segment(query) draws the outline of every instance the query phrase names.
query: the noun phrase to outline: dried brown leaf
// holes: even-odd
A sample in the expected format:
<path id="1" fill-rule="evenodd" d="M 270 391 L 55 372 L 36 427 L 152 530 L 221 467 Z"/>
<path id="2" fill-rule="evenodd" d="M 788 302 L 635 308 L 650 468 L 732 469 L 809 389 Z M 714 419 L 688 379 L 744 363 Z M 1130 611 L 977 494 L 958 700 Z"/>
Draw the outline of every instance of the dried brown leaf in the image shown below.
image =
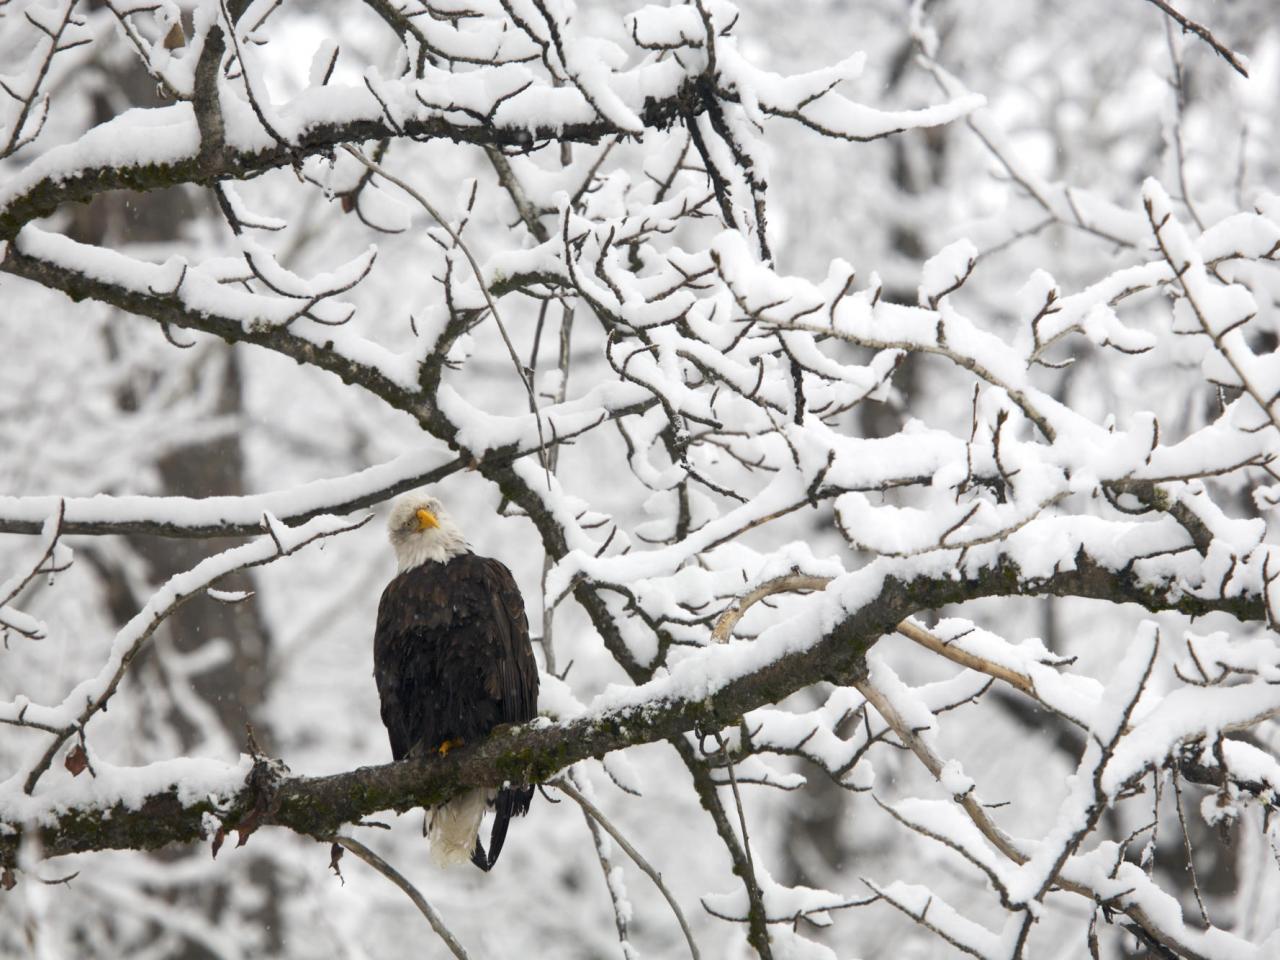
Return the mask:
<path id="1" fill-rule="evenodd" d="M 164 40 L 164 47 L 168 50 L 173 50 L 181 48 L 186 45 L 186 38 L 181 24 L 175 22 L 170 29 Z"/>
<path id="2" fill-rule="evenodd" d="M 75 777 L 79 776 L 84 770 L 88 768 L 88 757 L 83 745 L 79 744 L 67 753 L 64 763 L 67 770 Z"/>

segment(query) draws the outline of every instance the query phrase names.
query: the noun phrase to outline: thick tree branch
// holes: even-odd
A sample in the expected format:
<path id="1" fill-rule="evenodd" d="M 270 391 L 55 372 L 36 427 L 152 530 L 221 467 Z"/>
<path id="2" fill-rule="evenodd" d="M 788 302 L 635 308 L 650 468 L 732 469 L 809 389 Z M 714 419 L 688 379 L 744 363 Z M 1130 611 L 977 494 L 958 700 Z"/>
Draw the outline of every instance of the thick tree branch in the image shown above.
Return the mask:
<path id="1" fill-rule="evenodd" d="M 339 145 L 402 137 L 418 140 L 443 140 L 509 149 L 528 149 L 547 141 L 594 143 L 605 137 L 627 134 L 606 118 L 546 126 L 498 126 L 492 123 L 460 122 L 437 115 L 401 118 L 394 126 L 374 108 L 368 117 L 349 119 L 342 123 L 320 122 L 311 125 L 290 144 L 273 143 L 254 150 L 230 148 L 206 149 L 194 143 L 186 156 L 147 159 L 145 151 L 132 160 L 77 164 L 71 169 L 56 168 L 0 203 L 0 241 L 12 239 L 25 224 L 55 212 L 62 204 L 85 201 L 110 190 L 151 191 L 189 183 L 209 186 L 226 179 L 244 180 L 296 163 L 312 155 L 329 156 Z M 639 114 L 647 129 L 666 129 L 679 115 L 702 113 L 706 108 L 702 93 L 690 82 L 669 98 L 648 99 Z M 188 109 L 183 104 L 166 110 Z"/>
<path id="2" fill-rule="evenodd" d="M 220 802 L 208 798 L 180 800 L 180 783 L 155 790 L 131 805 L 122 800 L 87 806 L 64 804 L 39 829 L 40 847 L 49 855 L 118 848 L 147 849 L 200 839 L 206 832 L 205 815 L 215 815 L 229 830 L 240 824 L 283 826 L 301 834 L 323 838 L 380 810 L 404 810 L 441 803 L 468 788 L 513 782 L 542 783 L 576 761 L 639 744 L 676 738 L 691 730 L 714 730 L 735 724 L 742 715 L 822 680 L 846 684 L 861 675 L 864 654 L 877 640 L 915 612 L 982 597 L 1047 594 L 1139 603 L 1149 609 L 1176 609 L 1188 613 L 1227 612 L 1246 620 L 1264 620 L 1263 602 L 1257 597 L 1191 598 L 1171 585 L 1166 590 L 1136 583 L 1130 575 L 1113 573 L 1081 554 L 1075 570 L 1032 581 L 1024 580 L 1010 563 L 954 580 L 885 581 L 879 595 L 814 643 L 746 673 L 729 677 L 711 695 L 695 700 L 671 692 L 680 688 L 661 678 L 636 692 L 631 705 L 606 709 L 561 723 L 535 722 L 519 728 L 503 728 L 478 746 L 455 751 L 443 759 L 409 760 L 322 777 L 292 777 L 278 781 L 267 797 L 260 786 L 244 786 Z M 14 865 L 26 826 L 23 816 L 1 810 L 0 862 Z"/>

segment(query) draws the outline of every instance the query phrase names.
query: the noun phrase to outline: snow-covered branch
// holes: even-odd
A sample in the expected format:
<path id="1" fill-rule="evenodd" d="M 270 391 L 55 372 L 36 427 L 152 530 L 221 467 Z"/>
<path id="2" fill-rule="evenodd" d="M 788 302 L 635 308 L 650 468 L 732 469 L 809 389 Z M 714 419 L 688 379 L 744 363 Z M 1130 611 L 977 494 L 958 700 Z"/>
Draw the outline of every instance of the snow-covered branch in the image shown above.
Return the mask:
<path id="1" fill-rule="evenodd" d="M 913 583 L 883 578 L 879 595 L 825 633 L 812 635 L 800 650 L 771 654 L 772 643 L 717 645 L 682 663 L 671 675 L 601 697 L 599 705 L 558 725 L 537 721 L 517 731 L 495 736 L 473 749 L 455 751 L 442 760 L 404 762 L 327 777 L 285 779 L 277 786 L 272 812 L 252 822 L 275 823 L 318 837 L 384 809 L 405 810 L 442 801 L 470 786 L 499 785 L 504 779 L 540 783 L 573 762 L 633 745 L 680 736 L 688 731 L 734 725 L 738 717 L 822 680 L 854 681 L 866 651 L 910 612 L 944 605 L 960 589 L 968 596 L 1048 593 L 1161 603 L 1157 595 L 1130 586 L 1083 561 L 1081 569 L 1022 584 L 1008 567 L 991 571 L 956 588 L 926 581 Z M 230 829 L 263 800 L 234 781 L 246 773 L 239 767 L 224 767 L 223 800 L 208 799 L 209 790 L 191 791 L 164 778 L 162 763 L 147 776 L 160 784 L 140 796 L 112 796 L 111 788 L 83 790 L 75 781 L 31 793 L 26 800 L 3 799 L 4 820 L 11 825 L 48 818 L 56 807 L 67 809 L 41 832 L 42 847 L 48 855 L 118 847 L 144 849 L 201 836 L 203 814 L 213 811 Z M 263 562 L 275 548 L 269 539 L 214 558 L 220 571 L 231 562 Z M 60 712 L 25 704 L 5 707 L 13 722 L 34 721 L 59 726 Z M 787 632 L 816 627 L 819 618 L 811 614 L 785 626 Z M 1226 608 L 1262 618 L 1261 602 L 1255 601 L 1250 610 L 1237 603 Z M 106 695 L 118 671 L 108 664 L 104 673 Z M 121 664 L 135 644 L 119 642 Z M 839 595 L 828 590 L 827 600 L 839 606 Z M 3 840 L 16 850 L 17 838 Z"/>
<path id="2" fill-rule="evenodd" d="M 520 828 L 563 853 L 567 876 L 605 870 L 584 951 L 669 954 L 723 931 L 765 960 L 877 952 L 863 930 L 842 941 L 841 910 L 880 910 L 886 938 L 940 938 L 975 956 L 1018 960 L 1069 934 L 1092 947 L 1133 934 L 1160 954 L 1221 960 L 1269 956 L 1265 922 L 1214 923 L 1270 896 L 1277 798 L 1280 445 L 1280 223 L 1270 91 L 1212 58 L 1251 16 L 1262 52 L 1275 33 L 1248 1 L 1213 30 L 1160 2 L 1107 8 L 1105 36 L 1072 5 L 990 5 L 979 28 L 956 6 L 774 10 L 757 0 L 621 6 L 556 0 L 370 0 L 335 11 L 261 0 L 84 4 L 15 0 L 1 6 L 0 112 L 0 299 L 5 305 L 0 442 L 0 590 L 0 724 L 0 885 L 45 874 L 38 855 L 156 847 L 279 825 L 249 853 L 300 886 L 298 837 L 332 841 L 380 810 L 406 810 L 507 781 L 564 783 L 593 828 L 540 802 Z M 366 659 L 375 603 L 391 562 L 377 536 L 353 536 L 233 586 L 218 579 L 355 524 L 348 517 L 420 485 L 444 499 L 473 549 L 512 568 L 543 653 L 542 719 L 448 754 L 366 768 L 383 748 Z M 309 923 L 281 913 L 246 925 L 242 906 L 187 924 L 167 911 L 216 867 L 201 858 L 103 895 L 143 919 L 74 937 L 140 956 Z M 430 917 L 449 916 L 460 943 L 489 943 L 450 896 L 397 863 L 396 829 L 358 847 Z M 517 840 L 487 883 L 521 882 L 542 923 L 573 927 L 556 880 L 531 884 Z M 254 755 L 221 762 L 248 719 L 272 754 L 329 777 L 297 776 Z M 16 930 L 61 929 L 26 883 L 19 923 L 0 922 L 0 954 Z M 1250 832 L 1231 856 L 1210 856 L 1209 830 Z M 266 935 L 241 955 L 290 955 Z M 672 906 L 680 924 L 637 918 Z M 252 537 L 228 552 L 201 541 Z M 140 857 L 91 858 L 121 871 Z"/>
<path id="3" fill-rule="evenodd" d="M 105 711 L 135 657 L 156 631 L 181 605 L 210 588 L 214 583 L 232 573 L 287 557 L 312 541 L 352 530 L 368 520 L 350 521 L 329 516 L 320 516 L 297 528 L 286 527 L 266 513 L 260 522 L 267 535 L 256 541 L 209 557 L 187 572 L 171 578 L 113 638 L 105 660 L 97 674 L 76 685 L 57 705 L 36 704 L 23 694 L 9 702 L 0 703 L 0 723 L 31 727 L 54 734 L 51 741 L 23 778 L 22 789 L 30 795 L 64 744 L 73 736 L 79 736 L 78 758 L 68 765 L 92 766 L 85 738 L 86 725 L 96 714 Z"/>

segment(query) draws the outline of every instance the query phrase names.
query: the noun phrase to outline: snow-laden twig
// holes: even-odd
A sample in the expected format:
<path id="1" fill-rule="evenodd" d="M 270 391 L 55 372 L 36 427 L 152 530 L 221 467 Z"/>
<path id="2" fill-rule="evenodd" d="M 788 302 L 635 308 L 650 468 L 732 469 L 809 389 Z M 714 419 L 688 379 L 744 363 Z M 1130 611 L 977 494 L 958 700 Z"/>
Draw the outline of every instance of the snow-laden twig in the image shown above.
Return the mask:
<path id="1" fill-rule="evenodd" d="M 962 629 L 947 631 L 953 634 L 946 639 L 910 620 L 905 620 L 896 627 L 898 633 L 924 648 L 957 664 L 1004 682 L 1037 701 L 1041 706 L 1078 726 L 1087 726 L 1087 716 L 1080 712 L 1081 700 L 1086 707 L 1094 693 L 1090 682 L 1076 684 L 1062 677 L 1054 668 L 1062 663 L 1053 659 L 1047 651 L 1029 653 L 1018 650 L 988 632 L 969 625 Z M 1069 688 L 1064 693 L 1058 694 L 1057 686 Z"/>
<path id="2" fill-rule="evenodd" d="M 1133 644 L 1107 685 L 1090 726 L 1086 750 L 1080 761 L 1067 796 L 1062 802 L 1056 822 L 1036 851 L 1022 867 L 1009 892 L 1012 900 L 1019 904 L 1041 901 L 1057 881 L 1062 868 L 1096 826 L 1103 812 L 1114 800 L 1114 791 L 1104 787 L 1104 777 L 1120 743 L 1128 732 L 1130 719 L 1147 686 L 1159 648 L 1158 628 L 1149 620 L 1141 626 Z"/>
<path id="3" fill-rule="evenodd" d="M 31 616 L 9 606 L 36 576 L 46 574 L 50 575 L 65 569 L 70 561 L 66 560 L 60 566 L 56 559 L 60 538 L 64 531 L 66 499 L 58 499 L 56 511 L 47 516 L 40 528 L 42 539 L 38 558 L 24 574 L 16 575 L 0 583 L 0 633 L 6 634 L 11 631 L 29 639 L 43 639 L 46 627 Z"/>
<path id="4" fill-rule="evenodd" d="M 528 396 L 538 433 L 538 454 L 550 487 L 550 469 L 537 398 L 527 372 L 520 359 L 488 287 L 484 274 L 474 255 L 459 233 L 417 189 L 370 159 L 351 145 L 344 145 L 343 149 L 368 169 L 399 187 L 413 198 L 449 236 L 455 248 L 460 249 L 470 265 L 480 291 L 500 333 L 518 377 Z"/>
<path id="5" fill-rule="evenodd" d="M 923 928 L 930 931 L 965 954 L 984 960 L 997 960 L 1002 954 L 1000 938 L 981 925 L 969 919 L 926 887 L 898 882 L 883 887 L 865 879 L 864 883 L 873 891 L 875 897 L 894 907 Z"/>
<path id="6" fill-rule="evenodd" d="M 1258 307 L 1251 293 L 1242 285 L 1231 284 L 1219 287 L 1211 281 L 1203 259 L 1185 230 L 1174 215 L 1170 199 L 1158 182 L 1148 179 L 1143 188 L 1144 208 L 1159 249 L 1182 290 L 1201 332 L 1208 337 L 1234 377 L 1230 385 L 1244 388 L 1274 429 L 1280 432 L 1280 414 L 1275 410 L 1278 392 L 1266 367 L 1249 347 L 1242 329 L 1257 315 Z M 1280 254 L 1280 240 L 1272 252 Z"/>
<path id="7" fill-rule="evenodd" d="M 58 6 L 34 5 L 23 11 L 26 24 L 38 35 L 28 48 L 32 51 L 22 73 L 0 77 L 0 89 L 10 100 L 9 109 L 0 113 L 0 136 L 6 137 L 0 144 L 0 159 L 4 159 L 36 140 L 42 131 L 50 112 L 50 93 L 44 89 L 53 61 L 58 54 L 91 42 L 89 36 L 76 36 L 86 25 L 86 21 L 75 13 L 76 0 L 61 0 Z M 16 53 L 22 46 L 15 44 L 11 49 Z M 26 90 L 19 89 L 25 83 Z"/>
<path id="8" fill-rule="evenodd" d="M 372 506 L 406 491 L 434 483 L 468 466 L 462 458 L 446 456 L 436 449 L 422 449 L 347 476 L 312 481 L 290 489 L 250 495 L 199 498 L 134 495 L 79 497 L 0 497 L 0 533 L 38 533 L 42 527 L 41 515 L 52 505 L 62 503 L 62 532 L 78 535 L 142 534 L 158 536 L 199 538 L 251 536 L 261 532 L 261 517 L 267 511 L 286 524 L 297 525 L 323 514 L 346 514 Z"/>
<path id="9" fill-rule="evenodd" d="M 1166 911 L 1172 901 L 1147 878 L 1140 868 L 1124 869 L 1118 863 L 1108 882 L 1100 883 L 1092 865 L 1077 865 L 1069 856 L 1052 876 L 1050 884 L 1126 914 L 1149 940 L 1188 960 L 1222 960 L 1236 956 L 1262 959 L 1254 947 L 1222 930 L 1213 928 L 1207 936 L 1186 926 L 1179 913 L 1174 923 Z M 898 737 L 938 781 L 946 783 L 945 764 L 882 691 L 863 679 L 853 683 L 890 725 Z M 1012 865 L 1023 866 L 1039 851 L 1022 841 L 1015 841 L 995 824 L 973 789 L 952 798 L 982 837 Z M 936 812 L 910 825 L 958 850 L 988 871 L 995 866 L 989 850 L 984 849 Z M 1003 877 L 1006 885 L 1014 878 L 1004 867 L 994 875 Z M 902 820 L 905 811 L 900 805 L 893 810 L 894 817 Z M 1127 711 L 1123 710 L 1115 721 L 1123 725 Z M 908 911 L 922 919 L 928 912 Z"/>

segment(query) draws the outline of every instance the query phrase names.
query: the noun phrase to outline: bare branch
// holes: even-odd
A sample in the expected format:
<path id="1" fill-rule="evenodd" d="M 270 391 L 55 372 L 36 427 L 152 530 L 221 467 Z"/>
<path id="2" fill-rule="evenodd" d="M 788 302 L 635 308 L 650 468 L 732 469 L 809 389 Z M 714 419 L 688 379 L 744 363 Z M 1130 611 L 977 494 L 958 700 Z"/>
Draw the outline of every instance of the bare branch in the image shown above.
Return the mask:
<path id="1" fill-rule="evenodd" d="M 634 847 L 603 813 L 570 781 L 569 776 L 563 776 L 549 782 L 550 784 L 568 795 L 579 805 L 587 816 L 598 824 L 621 846 L 636 865 L 653 881 L 669 904 L 679 923 L 693 960 L 699 960 L 700 955 L 686 919 L 678 903 L 662 879 L 661 875 Z"/>
<path id="2" fill-rule="evenodd" d="M 1192 32 L 1205 42 L 1239 74 L 1247 78 L 1249 74 L 1246 66 L 1237 54 L 1216 39 L 1209 29 L 1182 14 L 1164 0 L 1146 0 L 1161 10 L 1172 20 L 1178 23 L 1184 32 Z"/>
<path id="3" fill-rule="evenodd" d="M 385 860 L 365 845 L 351 837 L 336 835 L 331 838 L 332 842 L 352 852 L 359 858 L 391 881 L 405 893 L 428 921 L 432 928 L 458 960 L 469 960 L 469 955 L 445 924 L 438 912 L 434 909 L 417 888 Z"/>

